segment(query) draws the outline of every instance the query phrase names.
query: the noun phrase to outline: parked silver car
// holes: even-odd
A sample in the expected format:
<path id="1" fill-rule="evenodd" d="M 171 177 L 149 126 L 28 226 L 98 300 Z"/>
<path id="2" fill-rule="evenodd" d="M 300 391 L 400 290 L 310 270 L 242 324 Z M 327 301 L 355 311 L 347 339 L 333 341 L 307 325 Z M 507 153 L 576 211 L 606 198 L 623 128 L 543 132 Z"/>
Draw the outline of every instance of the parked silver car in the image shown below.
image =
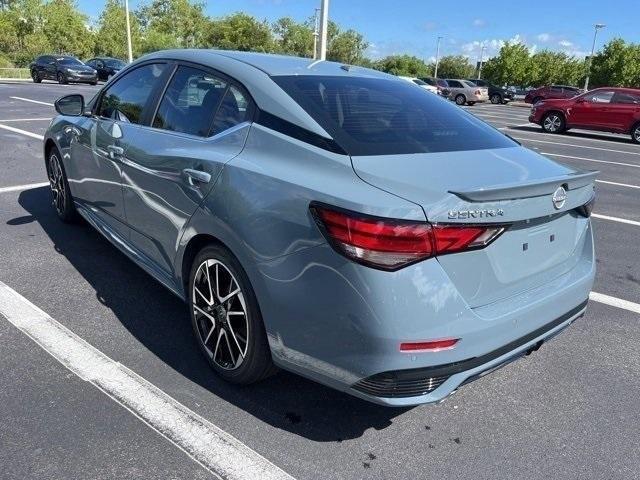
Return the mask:
<path id="1" fill-rule="evenodd" d="M 481 102 L 485 102 L 489 100 L 488 89 L 485 87 L 480 87 L 467 80 L 461 79 L 446 79 L 450 90 L 449 98 L 454 101 L 459 105 L 472 105 Z"/>

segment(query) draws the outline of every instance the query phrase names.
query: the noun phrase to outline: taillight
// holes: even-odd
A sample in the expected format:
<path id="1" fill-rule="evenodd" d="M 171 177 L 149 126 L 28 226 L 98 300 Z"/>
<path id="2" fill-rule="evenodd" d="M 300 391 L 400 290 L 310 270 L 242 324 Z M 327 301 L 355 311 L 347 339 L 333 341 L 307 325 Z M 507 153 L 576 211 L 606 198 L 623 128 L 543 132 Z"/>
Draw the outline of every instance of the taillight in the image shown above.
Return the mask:
<path id="1" fill-rule="evenodd" d="M 480 90 L 476 90 L 475 95 L 479 95 L 477 96 L 481 95 L 481 91 Z"/>
<path id="2" fill-rule="evenodd" d="M 400 344 L 400 352 L 435 352 L 453 349 L 459 340 L 455 338 L 447 339 L 435 340 L 420 342 L 409 342 Z"/>
<path id="3" fill-rule="evenodd" d="M 309 207 L 321 230 L 334 249 L 351 260 L 372 267 L 392 271 L 416 262 L 440 255 L 471 250 L 485 247 L 499 236 L 505 229 L 505 225 L 433 225 L 426 222 L 410 221 L 376 217 L 314 203 Z"/>

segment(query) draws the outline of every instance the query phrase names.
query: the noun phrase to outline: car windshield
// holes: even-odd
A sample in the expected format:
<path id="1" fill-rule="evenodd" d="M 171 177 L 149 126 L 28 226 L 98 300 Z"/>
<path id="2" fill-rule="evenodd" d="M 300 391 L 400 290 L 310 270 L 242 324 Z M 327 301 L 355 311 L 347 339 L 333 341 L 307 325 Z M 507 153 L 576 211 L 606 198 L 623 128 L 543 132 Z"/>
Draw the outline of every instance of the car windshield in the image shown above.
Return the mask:
<path id="1" fill-rule="evenodd" d="M 126 65 L 123 61 L 115 59 L 108 59 L 110 60 L 105 60 L 105 65 L 110 68 L 122 69 Z"/>
<path id="2" fill-rule="evenodd" d="M 66 65 L 84 65 L 84 63 L 77 59 L 72 57 L 60 57 L 56 59 L 59 64 Z"/>
<path id="3" fill-rule="evenodd" d="M 404 82 L 378 78 L 310 76 L 278 76 L 273 80 L 310 114 L 334 139 L 349 155 L 381 155 L 472 150 L 514 147 L 516 143 L 467 112 L 422 89 L 417 89 Z"/>

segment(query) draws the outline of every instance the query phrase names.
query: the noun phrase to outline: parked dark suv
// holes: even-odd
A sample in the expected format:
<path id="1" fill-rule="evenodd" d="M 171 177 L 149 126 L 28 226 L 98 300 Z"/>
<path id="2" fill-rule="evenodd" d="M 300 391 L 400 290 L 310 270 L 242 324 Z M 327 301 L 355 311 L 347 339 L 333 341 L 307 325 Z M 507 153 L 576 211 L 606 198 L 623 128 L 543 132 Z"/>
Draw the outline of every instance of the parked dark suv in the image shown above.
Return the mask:
<path id="1" fill-rule="evenodd" d="M 35 83 L 39 83 L 45 79 L 56 80 L 61 84 L 72 82 L 96 84 L 98 79 L 96 70 L 86 65 L 75 57 L 67 56 L 42 55 L 30 64 L 30 69 L 32 78 Z"/>
<path id="2" fill-rule="evenodd" d="M 480 87 L 486 87 L 488 90 L 489 98 L 492 104 L 505 104 L 513 100 L 514 97 L 513 92 L 501 87 L 496 86 L 489 82 L 485 80 L 481 79 L 467 79 Z"/>
<path id="3" fill-rule="evenodd" d="M 542 100 L 549 99 L 556 99 L 571 98 L 580 94 L 584 91 L 576 87 L 559 85 L 552 85 L 540 87 L 534 90 L 530 90 L 526 95 L 524 99 L 525 103 L 535 104 Z"/>
<path id="4" fill-rule="evenodd" d="M 106 57 L 95 57 L 84 63 L 89 66 L 97 70 L 99 80 L 106 81 L 126 66 L 125 62 L 116 58 Z"/>

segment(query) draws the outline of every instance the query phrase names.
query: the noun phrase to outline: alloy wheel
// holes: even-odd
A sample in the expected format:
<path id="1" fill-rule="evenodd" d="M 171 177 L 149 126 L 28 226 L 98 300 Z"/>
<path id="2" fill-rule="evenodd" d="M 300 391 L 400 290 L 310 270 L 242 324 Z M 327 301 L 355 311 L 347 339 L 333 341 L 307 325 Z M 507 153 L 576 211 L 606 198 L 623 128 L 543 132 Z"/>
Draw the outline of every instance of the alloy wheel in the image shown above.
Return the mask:
<path id="1" fill-rule="evenodd" d="M 462 95 L 458 95 L 455 100 L 456 104 L 459 105 L 464 105 L 466 102 L 466 98 Z"/>
<path id="2" fill-rule="evenodd" d="M 544 121 L 544 129 L 549 132 L 553 133 L 559 131 L 562 125 L 562 120 L 557 114 L 553 114 L 546 117 Z"/>
<path id="3" fill-rule="evenodd" d="M 491 97 L 491 103 L 493 104 L 497 104 L 501 103 L 501 96 L 496 94 Z"/>
<path id="4" fill-rule="evenodd" d="M 636 127 L 633 133 L 634 141 L 635 139 L 636 143 L 640 143 L 640 125 Z"/>
<path id="5" fill-rule="evenodd" d="M 196 272 L 191 294 L 193 312 L 200 340 L 211 360 L 220 368 L 226 370 L 235 370 L 240 367 L 247 354 L 249 342 L 249 322 L 244 294 L 237 280 L 228 267 L 218 260 L 209 258 L 200 264 Z"/>
<path id="6" fill-rule="evenodd" d="M 65 206 L 66 198 L 66 187 L 62 170 L 59 159 L 55 153 L 52 153 L 49 159 L 49 179 L 52 196 L 52 203 L 59 215 L 64 215 L 66 204 Z"/>

